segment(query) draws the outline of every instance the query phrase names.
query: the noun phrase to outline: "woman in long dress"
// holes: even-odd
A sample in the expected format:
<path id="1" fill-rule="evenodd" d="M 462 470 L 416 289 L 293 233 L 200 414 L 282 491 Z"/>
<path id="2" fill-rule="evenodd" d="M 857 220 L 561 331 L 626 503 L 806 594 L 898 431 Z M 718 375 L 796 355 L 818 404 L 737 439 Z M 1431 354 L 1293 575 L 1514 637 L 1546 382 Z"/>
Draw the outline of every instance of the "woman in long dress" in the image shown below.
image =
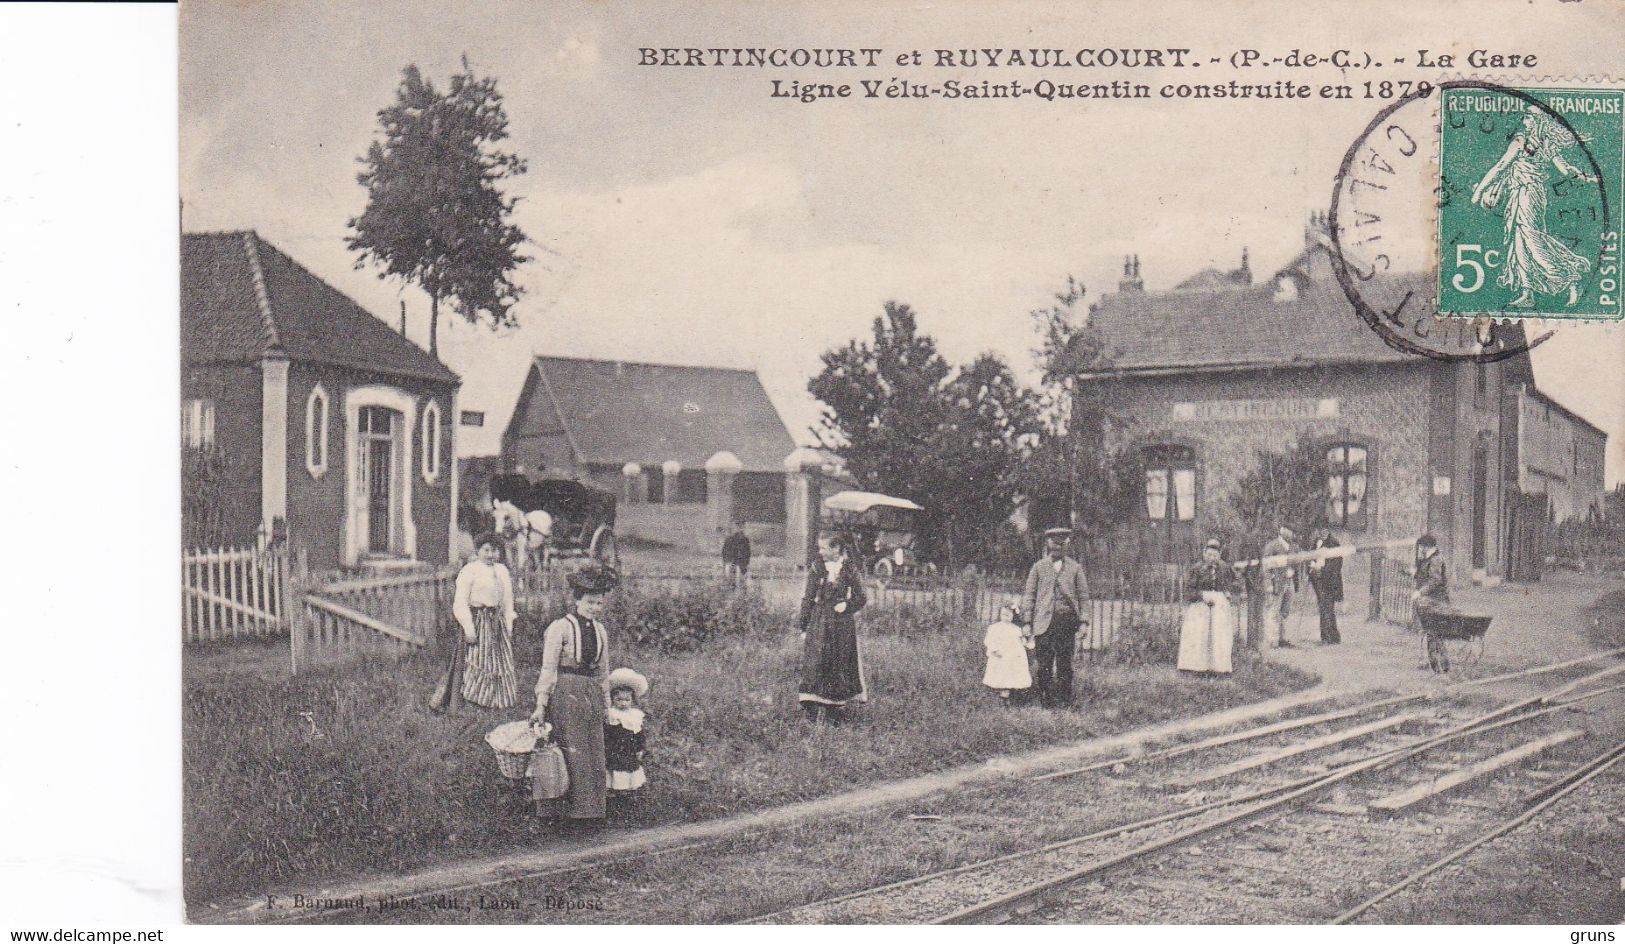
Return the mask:
<path id="1" fill-rule="evenodd" d="M 823 534 L 818 539 L 819 557 L 809 564 L 807 582 L 797 621 L 803 637 L 802 676 L 798 698 L 809 721 L 839 720 L 841 710 L 850 703 L 863 703 L 867 698 L 854 617 L 866 602 L 857 563 L 851 552 L 851 541 L 842 536 Z"/>
<path id="2" fill-rule="evenodd" d="M 1186 574 L 1186 596 L 1189 601 L 1182 624 L 1177 666 L 1180 671 L 1209 674 L 1228 674 L 1232 672 L 1232 655 L 1235 627 L 1234 615 L 1228 594 L 1238 587 L 1233 569 L 1221 561 L 1221 544 L 1217 539 L 1206 542 L 1201 560 L 1195 563 Z"/>
<path id="3" fill-rule="evenodd" d="M 1548 206 L 1546 168 L 1550 164 L 1562 175 L 1595 183 L 1597 178 L 1574 168 L 1565 159 L 1562 152 L 1576 142 L 1573 134 L 1548 115 L 1533 108 L 1526 113 L 1519 131 L 1514 133 L 1503 155 L 1474 188 L 1471 202 L 1491 210 L 1504 202 L 1504 261 L 1496 282 L 1520 292 L 1507 307 L 1523 308 L 1534 307 L 1534 293 L 1551 295 L 1568 292 L 1567 306 L 1574 306 L 1580 298 L 1579 281 L 1592 264 L 1546 230 L 1546 211 Z"/>
<path id="4" fill-rule="evenodd" d="M 459 698 L 489 708 L 509 708 L 518 703 L 516 666 L 512 646 L 512 633 L 515 617 L 514 595 L 509 571 L 501 562 L 502 542 L 495 534 L 486 534 L 477 539 L 475 557 L 461 569 L 456 580 L 452 611 L 461 631 L 447 676 L 430 701 L 435 710 L 457 707 Z"/>
<path id="5" fill-rule="evenodd" d="M 600 568 L 574 573 L 568 578 L 573 598 L 572 611 L 550 624 L 544 632 L 542 665 L 535 689 L 536 705 L 532 718 L 551 723 L 554 740 L 562 750 L 570 782 L 568 791 L 560 803 L 560 814 L 573 823 L 590 825 L 605 818 L 607 786 L 604 727 L 606 715 L 605 663 L 609 635 L 602 621 L 607 597 L 615 584 L 614 574 Z"/>

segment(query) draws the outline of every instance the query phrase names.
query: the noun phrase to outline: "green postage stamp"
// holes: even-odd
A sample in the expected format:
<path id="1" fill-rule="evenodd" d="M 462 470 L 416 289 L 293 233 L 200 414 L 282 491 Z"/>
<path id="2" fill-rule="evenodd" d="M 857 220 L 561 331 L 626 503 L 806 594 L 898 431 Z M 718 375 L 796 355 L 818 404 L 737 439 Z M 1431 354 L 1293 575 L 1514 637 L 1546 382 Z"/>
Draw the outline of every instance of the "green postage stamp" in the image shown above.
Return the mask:
<path id="1" fill-rule="evenodd" d="M 1439 311 L 1446 315 L 1619 320 L 1622 316 L 1619 247 L 1625 176 L 1622 154 L 1625 90 L 1464 87 L 1444 89 L 1442 98 L 1439 200 Z"/>

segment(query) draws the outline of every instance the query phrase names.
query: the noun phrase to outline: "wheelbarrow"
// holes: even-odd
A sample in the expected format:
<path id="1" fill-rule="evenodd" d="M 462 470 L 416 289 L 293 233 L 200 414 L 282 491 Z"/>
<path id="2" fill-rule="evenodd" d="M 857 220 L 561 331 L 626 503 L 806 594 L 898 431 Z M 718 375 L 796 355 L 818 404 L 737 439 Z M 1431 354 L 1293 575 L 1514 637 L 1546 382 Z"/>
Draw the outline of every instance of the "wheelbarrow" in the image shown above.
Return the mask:
<path id="1" fill-rule="evenodd" d="M 1485 649 L 1485 640 L 1492 616 L 1467 614 L 1445 609 L 1433 609 L 1418 607 L 1416 612 L 1422 631 L 1422 640 L 1425 655 L 1427 637 L 1432 636 L 1457 645 L 1451 647 L 1451 654 L 1468 663 L 1475 663 L 1482 659 Z"/>

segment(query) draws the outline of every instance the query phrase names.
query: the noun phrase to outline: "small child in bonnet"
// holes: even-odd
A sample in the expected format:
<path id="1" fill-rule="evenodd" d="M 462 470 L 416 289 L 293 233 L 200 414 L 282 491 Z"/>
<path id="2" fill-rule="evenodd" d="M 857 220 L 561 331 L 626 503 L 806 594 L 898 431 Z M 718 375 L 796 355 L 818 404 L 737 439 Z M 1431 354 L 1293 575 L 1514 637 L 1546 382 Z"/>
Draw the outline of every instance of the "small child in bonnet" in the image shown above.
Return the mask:
<path id="1" fill-rule="evenodd" d="M 646 778 L 642 763 L 645 752 L 644 713 L 638 705 L 648 692 L 649 684 L 645 677 L 632 669 L 622 667 L 610 672 L 605 682 L 610 702 L 605 721 L 605 755 L 610 796 L 627 798 L 645 785 Z"/>
<path id="2" fill-rule="evenodd" d="M 1032 679 L 1027 652 L 1036 645 L 1018 623 L 1018 612 L 1015 607 L 1007 605 L 1000 608 L 998 620 L 987 627 L 984 642 L 987 660 L 983 684 L 997 691 L 1003 705 L 1010 707 L 1012 692 L 1024 691 L 1032 686 Z"/>

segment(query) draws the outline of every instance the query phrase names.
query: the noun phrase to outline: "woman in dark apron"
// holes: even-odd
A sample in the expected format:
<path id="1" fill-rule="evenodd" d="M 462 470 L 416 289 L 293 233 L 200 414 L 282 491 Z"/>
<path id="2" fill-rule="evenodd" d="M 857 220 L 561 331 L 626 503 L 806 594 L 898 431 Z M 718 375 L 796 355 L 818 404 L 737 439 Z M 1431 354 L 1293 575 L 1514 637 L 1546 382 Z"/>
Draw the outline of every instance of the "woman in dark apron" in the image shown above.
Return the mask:
<path id="1" fill-rule="evenodd" d="M 536 708 L 531 717 L 551 723 L 554 738 L 563 752 L 570 783 L 568 792 L 559 802 L 559 812 L 569 823 L 589 828 L 601 823 L 606 813 L 607 781 L 604 740 L 607 631 L 602 621 L 606 598 L 615 585 L 613 573 L 595 568 L 570 575 L 569 583 L 574 601 L 571 612 L 550 624 L 544 632 L 542 666 L 536 685 Z"/>

